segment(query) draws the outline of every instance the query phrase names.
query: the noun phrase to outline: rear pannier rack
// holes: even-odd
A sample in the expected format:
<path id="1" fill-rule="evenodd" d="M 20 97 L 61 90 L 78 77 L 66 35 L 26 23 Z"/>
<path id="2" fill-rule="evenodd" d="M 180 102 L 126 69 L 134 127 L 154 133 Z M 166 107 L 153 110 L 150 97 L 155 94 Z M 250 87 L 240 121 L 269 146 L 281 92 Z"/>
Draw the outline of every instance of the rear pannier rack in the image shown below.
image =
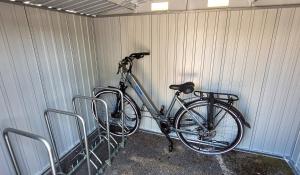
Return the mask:
<path id="1" fill-rule="evenodd" d="M 228 93 L 218 93 L 212 92 L 198 91 L 194 91 L 194 95 L 198 97 L 200 97 L 200 99 L 204 101 L 204 100 L 208 100 L 210 94 L 214 96 L 214 99 L 227 102 L 227 103 L 231 103 L 235 101 L 238 101 L 239 99 L 240 98 L 236 95 Z"/>

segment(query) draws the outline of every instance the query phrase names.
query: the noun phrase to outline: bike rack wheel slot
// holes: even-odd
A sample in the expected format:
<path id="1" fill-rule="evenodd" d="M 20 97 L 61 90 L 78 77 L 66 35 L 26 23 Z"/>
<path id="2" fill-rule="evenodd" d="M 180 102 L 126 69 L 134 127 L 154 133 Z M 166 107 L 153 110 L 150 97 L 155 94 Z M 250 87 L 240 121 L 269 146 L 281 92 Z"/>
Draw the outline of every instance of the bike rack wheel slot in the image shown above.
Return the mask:
<path id="1" fill-rule="evenodd" d="M 113 154 L 118 148 L 118 143 L 115 139 L 115 138 L 111 136 L 110 131 L 110 126 L 108 114 L 107 104 L 103 99 L 95 98 L 96 97 L 82 96 L 78 95 L 73 97 L 72 102 L 74 111 L 77 115 L 78 111 L 78 106 L 76 102 L 80 101 L 81 100 L 88 100 L 93 102 L 97 101 L 101 102 L 105 109 L 106 124 L 107 130 L 105 131 L 101 131 L 101 129 L 98 123 L 99 122 L 98 114 L 93 115 L 94 120 L 97 122 L 97 125 L 98 135 L 100 139 L 99 143 L 95 145 L 97 145 L 94 149 L 90 150 L 91 151 L 91 155 L 97 160 L 102 167 L 103 168 L 98 168 L 97 171 L 103 170 L 104 165 L 108 164 L 110 167 L 112 158 L 115 154 Z M 108 159 L 104 161 L 107 164 L 103 164 L 103 163 L 99 157 L 98 157 L 94 151 L 101 143 L 102 142 L 101 139 L 105 139 L 107 142 L 108 155 Z M 122 125 L 122 130 L 124 130 L 123 127 Z M 115 142 L 116 146 L 114 144 Z M 113 151 L 111 150 L 112 148 L 113 150 Z"/>
<path id="2" fill-rule="evenodd" d="M 77 122 L 77 129 L 79 137 L 80 143 L 80 147 L 81 145 L 84 151 L 85 149 L 85 156 L 84 161 L 86 158 L 87 163 L 88 175 L 92 175 L 91 174 L 90 155 L 88 145 L 87 133 L 85 125 L 85 121 L 84 121 L 83 117 L 75 113 L 55 109 L 51 109 L 49 108 L 44 112 L 44 116 L 46 121 L 46 124 L 50 138 L 51 143 L 54 150 L 55 155 L 58 165 L 61 171 L 61 166 L 59 157 L 54 137 L 51 123 L 49 119 L 49 113 L 59 114 L 63 114 L 62 115 L 75 118 Z M 84 141 L 82 141 L 82 134 L 80 128 L 80 123 L 81 123 L 83 130 Z M 67 174 L 70 174 L 75 171 L 75 169 L 73 169 Z M 79 166 L 76 166 L 76 170 L 77 169 Z M 57 117 L 59 117 L 56 115 L 52 115 Z"/>
<path id="3" fill-rule="evenodd" d="M 119 93 L 121 97 L 121 112 L 122 128 L 121 126 L 122 130 L 122 138 L 121 147 L 124 148 L 125 144 L 124 126 L 124 111 L 123 113 L 124 109 L 124 95 L 122 91 L 120 89 L 111 87 L 102 87 L 98 86 L 100 87 L 95 87 L 92 92 L 92 93 L 95 97 L 96 93 L 96 90 L 111 90 L 115 91 Z M 108 122 L 108 117 L 107 120 Z"/>

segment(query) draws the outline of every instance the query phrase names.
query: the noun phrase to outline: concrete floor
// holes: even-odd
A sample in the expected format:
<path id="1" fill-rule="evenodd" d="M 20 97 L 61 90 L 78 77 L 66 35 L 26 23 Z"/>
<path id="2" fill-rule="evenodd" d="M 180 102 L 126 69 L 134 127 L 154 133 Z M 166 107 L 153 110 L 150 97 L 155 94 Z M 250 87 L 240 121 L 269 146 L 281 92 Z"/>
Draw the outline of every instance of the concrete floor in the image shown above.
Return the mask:
<path id="1" fill-rule="evenodd" d="M 140 132 L 130 137 L 124 149 L 118 153 L 117 157 L 113 161 L 111 167 L 106 168 L 105 173 L 107 175 L 226 175 L 230 174 L 245 175 L 288 175 L 293 173 L 285 161 L 258 155 L 251 154 L 232 151 L 232 152 L 217 156 L 207 156 L 195 153 L 187 148 L 179 141 L 175 141 L 175 148 L 173 152 L 169 153 L 167 149 L 167 142 L 164 137 Z"/>

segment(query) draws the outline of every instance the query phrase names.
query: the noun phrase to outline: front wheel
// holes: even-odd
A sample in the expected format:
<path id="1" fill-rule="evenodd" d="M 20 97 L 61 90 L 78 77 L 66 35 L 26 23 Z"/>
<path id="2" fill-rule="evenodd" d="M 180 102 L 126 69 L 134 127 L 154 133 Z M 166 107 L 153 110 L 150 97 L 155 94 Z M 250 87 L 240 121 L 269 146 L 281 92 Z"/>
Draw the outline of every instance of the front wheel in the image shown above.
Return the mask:
<path id="1" fill-rule="evenodd" d="M 95 94 L 95 97 L 104 100 L 107 104 L 108 110 L 108 114 L 110 126 L 110 131 L 112 135 L 118 136 L 122 136 L 122 123 L 121 116 L 122 113 L 120 105 L 121 101 L 119 93 L 117 91 L 109 90 L 102 90 Z M 123 108 L 124 122 L 124 136 L 128 136 L 132 134 L 138 129 L 140 122 L 141 114 L 139 109 L 137 105 L 131 97 L 125 93 L 124 94 L 123 104 L 124 110 Z M 106 118 L 104 108 L 100 105 L 94 105 L 98 103 L 95 101 L 92 102 L 92 109 L 94 117 L 98 117 L 98 122 L 101 127 L 106 130 Z"/>
<path id="2" fill-rule="evenodd" d="M 204 154 L 220 154 L 225 153 L 231 150 L 237 146 L 240 142 L 242 138 L 243 134 L 243 126 L 241 121 L 237 113 L 230 109 L 232 106 L 218 102 L 213 105 L 213 126 L 208 127 L 209 125 L 207 121 L 208 120 L 207 113 L 209 103 L 204 101 L 197 100 L 193 102 L 187 106 L 188 111 L 183 109 L 179 110 L 176 115 L 175 124 L 176 133 L 180 139 L 186 146 L 195 151 Z"/>

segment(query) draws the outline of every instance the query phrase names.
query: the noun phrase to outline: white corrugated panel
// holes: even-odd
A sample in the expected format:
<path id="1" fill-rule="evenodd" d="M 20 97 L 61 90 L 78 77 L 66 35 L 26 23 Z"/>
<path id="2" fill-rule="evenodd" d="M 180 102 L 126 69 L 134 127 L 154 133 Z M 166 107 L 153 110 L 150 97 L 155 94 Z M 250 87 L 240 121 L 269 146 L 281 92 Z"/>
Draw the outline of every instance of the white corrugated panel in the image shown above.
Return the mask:
<path id="1" fill-rule="evenodd" d="M 237 105 L 251 125 L 252 129 L 246 129 L 245 138 L 239 148 L 281 156 L 290 156 L 296 166 L 300 167 L 299 131 L 300 127 L 299 108 L 300 94 L 299 90 L 300 64 L 299 60 L 300 40 L 300 8 L 286 8 L 251 10 L 222 10 L 146 15 L 111 17 L 95 19 L 49 11 L 0 3 L 0 112 L 0 128 L 13 127 L 36 133 L 48 137 L 42 112 L 48 107 L 72 111 L 71 100 L 75 94 L 91 95 L 91 88 L 97 85 L 107 85 L 117 85 L 119 78 L 116 74 L 118 61 L 132 52 L 150 51 L 151 55 L 135 62 L 134 72 L 157 106 L 168 105 L 174 92 L 168 89 L 168 84 L 194 81 L 198 89 L 236 93 L 241 99 Z M 42 170 L 48 164 L 45 152 L 29 140 L 17 138 L 13 138 L 23 174 L 33 174 Z M 60 118 L 55 133 L 58 140 L 59 151 L 62 155 L 73 146 L 77 139 L 73 120 Z M 3 139 L 0 139 L 0 162 L 7 162 L 0 164 L 0 174 L 13 174 Z M 158 132 L 157 124 L 148 118 L 143 118 L 141 128 Z M 93 120 L 87 120 L 89 129 L 94 127 Z M 83 106 L 82 111 L 86 115 L 90 106 Z M 135 99 L 138 97 L 131 91 Z"/>
<path id="2" fill-rule="evenodd" d="M 291 164 L 294 165 L 295 170 L 299 173 L 300 173 L 300 134 L 299 134 L 297 139 L 294 142 L 294 146 L 293 144 L 294 150 L 291 157 Z"/>
<path id="3" fill-rule="evenodd" d="M 0 64 L 0 105 L 1 117 L 0 115 L 1 132 L 6 127 L 11 127 L 20 129 L 44 136 L 48 138 L 43 113 L 46 108 L 54 108 L 65 110 L 72 111 L 72 97 L 75 95 L 91 95 L 91 90 L 94 86 L 99 85 L 98 81 L 99 77 L 98 75 L 95 47 L 93 25 L 91 18 L 83 17 L 38 9 L 13 5 L 11 4 L 0 3 L 0 51 L 1 55 Z M 17 157 L 23 174 L 34 174 L 45 169 L 48 163 L 48 158 L 44 148 L 27 139 L 13 137 L 13 142 Z M 72 119 L 63 118 L 56 120 L 55 131 L 60 155 L 65 153 L 78 142 L 76 131 L 75 123 Z M 0 139 L 0 174 L 13 174 L 3 139 Z M 92 118 L 86 121 L 90 131 L 95 127 Z M 89 106 L 85 106 L 84 111 L 84 115 Z"/>
<path id="4" fill-rule="evenodd" d="M 174 92 L 168 89 L 168 85 L 193 80 L 198 89 L 233 93 L 241 96 L 237 106 L 251 125 L 251 129 L 246 129 L 245 137 L 239 147 L 246 150 L 266 153 L 281 156 L 291 156 L 296 138 L 299 132 L 300 119 L 298 110 L 300 94 L 299 88 L 300 76 L 299 54 L 300 44 L 300 8 L 275 8 L 273 9 L 247 10 L 223 10 L 162 14 L 112 17 L 94 19 L 99 61 L 103 63 L 99 67 L 102 72 L 101 79 L 102 83 L 116 85 L 118 78 L 115 74 L 118 61 L 132 52 L 150 51 L 151 55 L 135 62 L 134 71 L 157 106 L 168 105 Z M 155 121 L 142 121 L 142 128 L 154 131 L 158 131 Z"/>

